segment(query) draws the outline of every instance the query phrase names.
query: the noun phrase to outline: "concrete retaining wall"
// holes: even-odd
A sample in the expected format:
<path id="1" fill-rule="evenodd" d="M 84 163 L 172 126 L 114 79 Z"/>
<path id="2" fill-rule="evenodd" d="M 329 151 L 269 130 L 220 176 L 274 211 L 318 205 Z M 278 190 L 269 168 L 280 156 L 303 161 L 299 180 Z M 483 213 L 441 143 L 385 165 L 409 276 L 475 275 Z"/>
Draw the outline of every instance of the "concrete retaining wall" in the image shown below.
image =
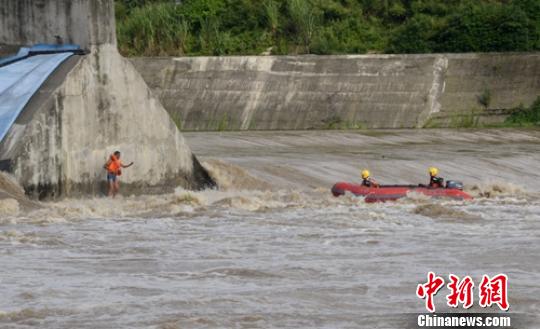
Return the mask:
<path id="1" fill-rule="evenodd" d="M 529 106 L 540 94 L 540 53 L 519 54 L 464 54 L 448 56 L 449 60 L 448 65 L 444 78 L 445 87 L 440 99 L 440 112 L 433 115 L 432 121 L 439 122 L 444 126 L 449 125 L 456 114 L 469 113 L 473 110 L 485 121 L 489 122 L 497 118 L 497 114 L 505 112 L 522 104 Z M 487 104 L 483 104 L 482 98 L 486 98 Z"/>
<path id="2" fill-rule="evenodd" d="M 421 127 L 428 125 L 450 125 L 455 115 L 466 115 L 474 110 L 485 120 L 500 120 L 505 111 L 522 103 L 529 104 L 540 94 L 540 54 L 530 54 L 361 55 L 347 56 L 293 56 L 161 58 L 133 58 L 132 62 L 176 122 L 185 130 L 294 129 L 347 128 L 398 128 Z M 486 93 L 491 94 L 487 107 L 478 100 Z"/>

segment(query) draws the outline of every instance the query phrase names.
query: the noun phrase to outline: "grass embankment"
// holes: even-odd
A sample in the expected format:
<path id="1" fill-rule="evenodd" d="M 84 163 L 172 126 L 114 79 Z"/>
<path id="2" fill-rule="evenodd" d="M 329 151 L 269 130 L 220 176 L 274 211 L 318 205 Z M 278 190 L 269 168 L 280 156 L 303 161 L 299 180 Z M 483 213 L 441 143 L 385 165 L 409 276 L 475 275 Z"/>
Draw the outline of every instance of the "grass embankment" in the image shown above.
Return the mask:
<path id="1" fill-rule="evenodd" d="M 279 0 L 116 0 L 118 41 L 121 52 L 129 56 L 235 55 L 282 54 L 351 54 L 372 52 L 381 53 L 483 52 L 500 51 L 531 51 L 540 50 L 540 1 L 534 0 Z"/>
<path id="2" fill-rule="evenodd" d="M 513 110 L 511 114 L 506 120 L 504 124 L 505 126 L 516 127 L 527 127 L 540 126 L 540 95 L 533 103 L 530 107 L 526 108 L 521 106 Z"/>
<path id="3" fill-rule="evenodd" d="M 451 120 L 446 124 L 442 124 L 436 119 L 427 122 L 424 128 L 440 128 L 444 127 L 451 128 L 463 128 L 467 129 L 474 128 L 535 128 L 540 127 L 540 96 L 538 96 L 536 100 L 528 107 L 521 105 L 509 111 L 510 112 L 507 118 L 502 123 L 482 123 L 481 119 L 483 110 L 473 110 L 468 113 L 457 114 L 449 119 Z"/>

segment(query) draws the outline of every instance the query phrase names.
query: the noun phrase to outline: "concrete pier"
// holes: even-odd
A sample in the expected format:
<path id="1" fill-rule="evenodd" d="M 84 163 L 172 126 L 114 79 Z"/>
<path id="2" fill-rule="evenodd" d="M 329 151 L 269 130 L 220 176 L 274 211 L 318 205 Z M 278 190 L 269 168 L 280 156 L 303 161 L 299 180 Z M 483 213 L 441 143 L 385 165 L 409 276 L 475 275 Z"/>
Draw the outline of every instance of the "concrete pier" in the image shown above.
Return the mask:
<path id="1" fill-rule="evenodd" d="M 213 186 L 213 182 L 191 152 L 178 129 L 167 113 L 129 61 L 117 53 L 114 20 L 114 4 L 112 0 L 76 1 L 63 0 L 35 1 L 3 0 L 0 13 L 0 43 L 20 45 L 41 42 L 52 42 L 59 37 L 65 42 L 79 44 L 90 52 L 85 56 L 74 56 L 59 67 L 27 105 L 0 145 L 0 162 L 2 170 L 10 172 L 23 187 L 28 195 L 42 199 L 69 196 L 96 195 L 103 192 L 105 185 L 105 172 L 103 165 L 112 151 L 121 150 L 125 162 L 135 161 L 135 166 L 124 171 L 122 179 L 124 193 L 148 193 L 169 191 L 178 186 L 195 189 Z"/>

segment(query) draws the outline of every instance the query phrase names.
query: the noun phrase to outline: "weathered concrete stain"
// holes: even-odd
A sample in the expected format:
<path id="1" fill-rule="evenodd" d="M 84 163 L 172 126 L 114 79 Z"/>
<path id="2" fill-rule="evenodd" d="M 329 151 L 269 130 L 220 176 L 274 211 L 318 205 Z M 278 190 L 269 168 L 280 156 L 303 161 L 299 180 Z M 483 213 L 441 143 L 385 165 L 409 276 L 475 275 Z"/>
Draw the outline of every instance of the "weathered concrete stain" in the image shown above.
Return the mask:
<path id="1" fill-rule="evenodd" d="M 443 56 L 439 56 L 434 60 L 433 69 L 433 81 L 430 89 L 428 94 L 428 98 L 426 104 L 426 110 L 419 115 L 418 119 L 417 128 L 423 127 L 429 118 L 431 118 L 433 114 L 441 112 L 441 108 L 440 99 L 444 93 L 445 83 L 445 75 L 448 68 L 448 58 Z"/>
<path id="2" fill-rule="evenodd" d="M 107 44 L 116 44 L 115 17 L 111 14 L 114 10 L 114 1 L 106 0 L 49 0 L 45 1 L 25 0 L 2 0 L 0 7 L 0 44 L 17 45 L 24 45 L 40 43 L 56 43 L 56 36 L 60 36 L 65 43 L 75 43 L 80 45 L 84 48 L 89 48 L 94 45 Z"/>

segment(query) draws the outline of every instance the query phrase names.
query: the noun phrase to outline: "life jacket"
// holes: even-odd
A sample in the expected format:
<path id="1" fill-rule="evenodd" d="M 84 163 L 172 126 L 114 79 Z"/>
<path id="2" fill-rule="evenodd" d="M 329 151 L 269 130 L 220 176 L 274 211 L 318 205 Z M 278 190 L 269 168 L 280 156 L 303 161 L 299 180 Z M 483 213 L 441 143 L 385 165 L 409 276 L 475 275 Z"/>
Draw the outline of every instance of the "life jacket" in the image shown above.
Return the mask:
<path id="1" fill-rule="evenodd" d="M 433 176 L 430 178 L 430 182 L 429 186 L 433 188 L 440 188 L 444 187 L 444 179 L 441 177 Z"/>
<path id="2" fill-rule="evenodd" d="M 363 179 L 362 184 L 363 186 L 370 187 L 374 187 L 377 185 L 371 180 L 372 179 L 368 177 L 368 178 Z"/>
<path id="3" fill-rule="evenodd" d="M 107 170 L 110 173 L 116 175 L 121 175 L 121 162 L 114 154 L 110 156 L 110 159 L 108 163 Z"/>

